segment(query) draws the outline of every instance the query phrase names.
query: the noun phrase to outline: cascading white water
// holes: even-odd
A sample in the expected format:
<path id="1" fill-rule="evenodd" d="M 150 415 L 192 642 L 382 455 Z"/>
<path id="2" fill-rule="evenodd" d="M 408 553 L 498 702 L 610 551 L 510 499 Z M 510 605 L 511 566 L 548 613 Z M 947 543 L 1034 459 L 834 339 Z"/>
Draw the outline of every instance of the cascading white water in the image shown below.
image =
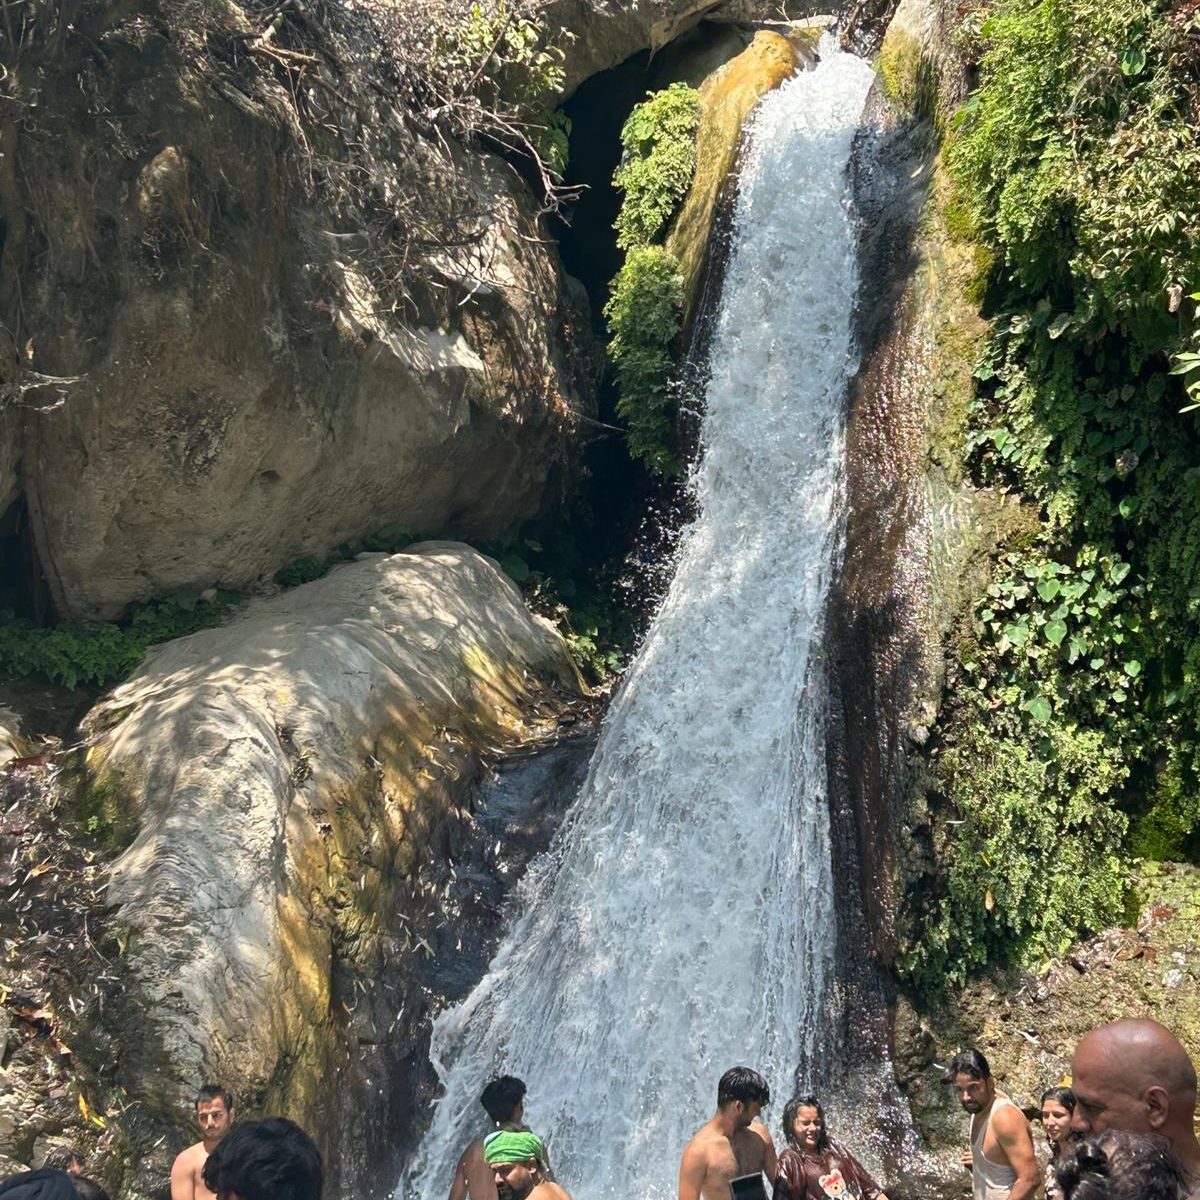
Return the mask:
<path id="1" fill-rule="evenodd" d="M 550 1141 L 556 1172 L 576 1200 L 674 1196 L 678 1157 L 690 1133 L 712 1113 L 718 1076 L 732 1064 L 755 1065 L 783 1095 L 818 1052 L 821 1009 L 835 934 L 824 758 L 824 685 L 817 661 L 837 530 L 844 392 L 851 361 L 851 317 L 857 289 L 856 234 L 848 206 L 847 164 L 872 72 L 825 38 L 820 63 L 767 97 L 756 112 L 734 220 L 734 240 L 711 357 L 700 460 L 693 479 L 699 515 L 684 535 L 673 584 L 605 721 L 587 782 L 555 845 L 529 872 L 519 895 L 519 915 L 473 994 L 435 1021 L 432 1054 L 445 1088 L 426 1139 L 399 1192 L 417 1200 L 441 1200 L 457 1156 L 484 1119 L 476 1100 L 484 1082 L 499 1071 L 516 1073 L 529 1083 L 528 1121 Z"/>

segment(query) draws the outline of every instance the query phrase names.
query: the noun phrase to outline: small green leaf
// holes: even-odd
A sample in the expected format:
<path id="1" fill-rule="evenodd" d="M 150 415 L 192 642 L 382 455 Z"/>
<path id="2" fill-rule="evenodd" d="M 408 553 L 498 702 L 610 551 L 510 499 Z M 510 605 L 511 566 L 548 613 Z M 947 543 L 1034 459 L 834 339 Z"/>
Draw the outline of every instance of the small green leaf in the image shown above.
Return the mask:
<path id="1" fill-rule="evenodd" d="M 1121 64 L 1122 71 L 1126 76 L 1135 77 L 1141 74 L 1146 65 L 1146 53 L 1144 47 L 1139 44 L 1134 44 L 1127 49 L 1122 57 Z"/>
<path id="2" fill-rule="evenodd" d="M 1125 673 L 1129 678 L 1134 679 L 1141 673 L 1142 665 L 1139 660 L 1130 660 L 1125 663 L 1123 668 Z"/>
<path id="3" fill-rule="evenodd" d="M 1055 340 L 1061 336 L 1070 326 L 1073 322 L 1073 318 L 1072 314 L 1066 313 L 1059 313 L 1048 325 L 1046 331 L 1049 338 Z"/>
<path id="4" fill-rule="evenodd" d="M 1067 627 L 1065 623 L 1059 620 L 1048 622 L 1044 631 L 1047 638 L 1053 645 L 1059 646 L 1067 635 Z"/>
<path id="5" fill-rule="evenodd" d="M 1044 695 L 1039 694 L 1028 702 L 1027 710 L 1036 721 L 1043 724 L 1049 722 L 1053 714 L 1052 704 Z"/>
<path id="6" fill-rule="evenodd" d="M 1053 578 L 1048 578 L 1039 582 L 1036 589 L 1039 596 L 1043 602 L 1049 602 L 1059 595 L 1061 588 L 1059 581 Z"/>
<path id="7" fill-rule="evenodd" d="M 1138 499 L 1134 496 L 1126 496 L 1119 502 L 1118 509 L 1122 518 L 1128 519 L 1137 511 L 1138 505 Z"/>

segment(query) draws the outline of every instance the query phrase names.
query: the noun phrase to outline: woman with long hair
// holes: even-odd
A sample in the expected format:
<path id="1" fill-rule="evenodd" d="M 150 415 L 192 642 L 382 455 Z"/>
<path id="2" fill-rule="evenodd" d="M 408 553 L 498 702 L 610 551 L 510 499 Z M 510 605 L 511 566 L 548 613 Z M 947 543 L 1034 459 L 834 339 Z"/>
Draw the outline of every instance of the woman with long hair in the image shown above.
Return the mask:
<path id="1" fill-rule="evenodd" d="M 822 1106 L 816 1096 L 796 1096 L 785 1105 L 782 1121 L 782 1132 L 787 1144 L 779 1158 L 779 1171 L 775 1184 L 773 1200 L 888 1200 L 887 1196 L 862 1164 L 839 1143 L 829 1137 Z"/>
<path id="2" fill-rule="evenodd" d="M 1059 1086 L 1047 1089 L 1041 1098 L 1040 1117 L 1050 1150 L 1050 1157 L 1046 1169 L 1044 1183 L 1046 1200 L 1060 1200 L 1062 1193 L 1058 1183 L 1056 1172 L 1065 1151 L 1075 1139 L 1070 1127 L 1076 1103 L 1076 1098 L 1072 1088 Z"/>

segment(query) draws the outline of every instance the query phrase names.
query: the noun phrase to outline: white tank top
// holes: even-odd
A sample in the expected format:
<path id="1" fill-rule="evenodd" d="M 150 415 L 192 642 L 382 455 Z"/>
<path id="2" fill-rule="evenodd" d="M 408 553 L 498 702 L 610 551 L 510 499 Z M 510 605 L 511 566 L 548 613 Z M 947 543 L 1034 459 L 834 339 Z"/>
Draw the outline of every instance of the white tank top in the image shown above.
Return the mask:
<path id="1" fill-rule="evenodd" d="M 980 1125 L 976 1134 L 971 1138 L 972 1162 L 973 1200 L 1007 1200 L 1013 1186 L 1017 1179 L 1017 1172 L 1008 1164 L 995 1163 L 984 1155 L 983 1147 L 990 1121 L 998 1108 L 1005 1106 L 1017 1107 L 1007 1097 L 997 1094 L 986 1119 Z"/>

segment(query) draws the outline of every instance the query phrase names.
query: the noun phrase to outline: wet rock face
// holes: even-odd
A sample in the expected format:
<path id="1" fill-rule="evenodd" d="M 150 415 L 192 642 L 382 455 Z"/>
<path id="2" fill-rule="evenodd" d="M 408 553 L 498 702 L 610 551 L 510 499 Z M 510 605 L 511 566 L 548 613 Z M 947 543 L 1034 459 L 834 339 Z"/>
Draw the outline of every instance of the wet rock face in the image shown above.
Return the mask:
<path id="1" fill-rule="evenodd" d="M 705 77 L 699 88 L 699 122 L 696 137 L 696 161 L 694 177 L 664 244 L 678 258 L 684 282 L 683 328 L 687 330 L 695 319 L 705 275 L 712 253 L 719 211 L 727 207 L 735 180 L 733 173 L 742 142 L 744 123 L 761 97 L 785 82 L 810 55 L 806 50 L 812 39 L 788 38 L 768 30 L 760 30 L 746 48 Z"/>
<path id="2" fill-rule="evenodd" d="M 936 870 L 924 806 L 925 781 L 921 753 L 941 703 L 945 646 L 974 580 L 981 578 L 995 522 L 998 498 L 973 491 L 962 479 L 961 448 L 972 370 L 985 325 L 963 291 L 972 269 L 966 250 L 948 237 L 941 218 L 945 184 L 937 157 L 935 113 L 958 84 L 943 60 L 944 27 L 938 4 L 904 0 L 884 43 L 884 58 L 898 44 L 895 103 L 879 87 L 873 95 L 855 161 L 855 198 L 864 229 L 861 252 L 863 286 L 857 323 L 863 363 L 851 387 L 847 429 L 847 511 L 844 559 L 831 607 L 831 637 L 835 648 L 842 768 L 836 786 L 846 794 L 857 826 L 861 889 L 874 951 L 885 965 L 893 960 L 904 937 L 920 933 L 900 926 L 905 889 Z M 927 70 L 944 83 L 945 96 L 924 91 Z"/>
<path id="3" fill-rule="evenodd" d="M 125 1050 L 120 1084 L 171 1129 L 200 1079 L 227 1080 L 251 1112 L 285 1111 L 315 1133 L 329 1161 L 334 1194 L 383 1194 L 391 1189 L 390 1165 L 414 1116 L 408 1107 L 417 1082 L 429 1086 L 423 1049 L 435 976 L 423 958 L 453 957 L 470 938 L 445 917 L 476 893 L 457 881 L 454 863 L 471 863 L 468 802 L 485 759 L 556 729 L 558 716 L 579 694 L 577 678 L 557 633 L 529 616 L 517 592 L 491 561 L 456 543 L 426 543 L 405 554 L 348 564 L 320 580 L 250 606 L 229 625 L 161 646 L 135 676 L 98 704 L 84 723 L 90 739 L 84 804 L 103 814 L 108 841 L 126 846 L 110 867 L 107 900 L 124 948 L 125 1004 L 142 1026 Z M 147 1195 L 169 1163 L 147 1143 L 125 1195 Z"/>

